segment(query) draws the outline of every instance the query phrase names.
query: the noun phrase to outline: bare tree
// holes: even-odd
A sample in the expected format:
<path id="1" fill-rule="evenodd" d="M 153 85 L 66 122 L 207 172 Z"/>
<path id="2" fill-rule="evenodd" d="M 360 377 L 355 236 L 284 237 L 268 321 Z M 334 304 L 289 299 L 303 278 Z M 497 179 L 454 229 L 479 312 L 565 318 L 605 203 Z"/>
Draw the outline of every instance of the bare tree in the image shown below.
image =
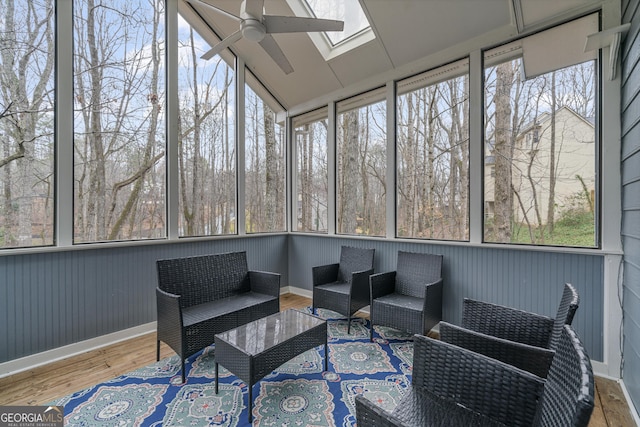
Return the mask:
<path id="1" fill-rule="evenodd" d="M 89 0 L 75 3 L 74 29 L 75 33 L 74 53 L 76 102 L 75 147 L 76 204 L 75 233 L 76 241 L 90 241 L 158 237 L 164 235 L 164 222 L 159 205 L 164 206 L 164 185 L 162 179 L 157 179 L 155 170 L 165 156 L 163 127 L 164 79 L 160 77 L 164 54 L 162 41 L 163 2 L 159 0 L 141 0 L 125 3 L 117 9 L 110 3 L 99 0 Z"/>
<path id="2" fill-rule="evenodd" d="M 54 5 L 52 0 L 17 2 L 13 0 L 1 0 L 0 13 L 3 17 L 0 44 L 0 111 L 0 130 L 2 137 L 2 151 L 0 155 L 0 168 L 2 172 L 3 218 L 1 246 L 30 246 L 34 244 L 51 244 L 53 235 L 52 223 L 35 224 L 37 218 L 52 218 L 52 213 L 34 211 L 37 200 L 52 198 L 53 156 L 47 154 L 53 144 L 52 133 L 53 121 L 50 114 L 53 110 L 53 69 L 55 60 L 54 49 Z M 40 242 L 34 242 L 33 236 L 36 229 L 40 236 L 49 236 Z M 46 202 L 39 205 L 52 209 L 52 204 Z"/>
<path id="3" fill-rule="evenodd" d="M 263 107 L 263 120 L 265 140 L 265 159 L 266 163 L 265 172 L 265 231 L 276 231 L 279 227 L 278 203 L 279 201 L 278 193 L 282 185 L 279 178 L 279 166 L 274 113 L 269 109 Z"/>
<path id="4" fill-rule="evenodd" d="M 511 62 L 507 62 L 496 66 L 495 113 L 495 141 L 494 145 L 495 161 L 495 214 L 494 231 L 496 240 L 500 242 L 511 242 L 511 225 L 513 209 L 511 185 L 512 177 L 512 151 L 513 147 L 511 123 L 512 118 L 511 93 L 514 81 L 515 71 Z"/>
<path id="5" fill-rule="evenodd" d="M 528 242 L 539 244 L 555 244 L 572 245 L 575 240 L 570 236 L 563 236 L 561 241 L 554 236 L 557 222 L 569 212 L 574 198 L 588 198 L 583 209 L 587 210 L 591 195 L 578 177 L 586 177 L 591 186 L 595 186 L 595 129 L 590 119 L 594 110 L 595 88 L 592 62 L 560 69 L 523 81 L 518 59 L 490 68 L 489 75 L 495 76 L 495 81 L 487 84 L 488 115 L 487 140 L 495 155 L 495 203 L 494 236 L 488 236 L 489 240 L 504 242 L 527 242 L 526 234 L 521 233 L 523 226 L 528 228 Z M 510 230 L 508 234 L 504 232 L 508 215 Z M 511 200 L 506 191 L 508 183 Z M 591 228 L 596 226 L 592 217 Z M 505 131 L 508 122 L 510 131 Z"/>
<path id="6" fill-rule="evenodd" d="M 232 85 L 233 79 L 229 71 L 229 67 L 219 56 L 202 64 L 197 46 L 203 42 L 190 26 L 188 32 L 181 42 L 181 49 L 184 53 L 181 57 L 179 87 L 181 96 L 178 106 L 178 138 L 180 189 L 180 229 L 182 235 L 192 236 L 230 232 L 231 203 L 235 209 L 235 173 L 234 162 L 228 157 L 236 152 L 229 149 L 230 140 L 228 116 L 230 115 L 228 93 Z M 230 181 L 228 174 L 233 177 Z"/>
<path id="7" fill-rule="evenodd" d="M 348 233 L 355 234 L 357 230 L 357 196 L 354 192 L 357 188 L 358 176 L 359 124 L 358 110 L 352 110 L 343 114 L 339 131 L 342 135 L 342 140 L 338 164 L 339 176 L 338 201 L 339 199 L 338 214 L 338 230 L 342 233 Z"/>

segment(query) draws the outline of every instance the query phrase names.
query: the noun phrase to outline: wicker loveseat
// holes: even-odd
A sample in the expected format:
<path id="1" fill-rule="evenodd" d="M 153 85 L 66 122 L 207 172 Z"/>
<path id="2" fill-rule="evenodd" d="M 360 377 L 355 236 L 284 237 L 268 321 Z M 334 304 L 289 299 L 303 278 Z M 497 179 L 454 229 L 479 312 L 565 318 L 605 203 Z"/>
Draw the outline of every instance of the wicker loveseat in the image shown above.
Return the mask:
<path id="1" fill-rule="evenodd" d="M 414 346 L 412 386 L 392 412 L 387 412 L 362 395 L 355 396 L 357 425 L 371 427 L 394 426 L 502 426 L 587 427 L 594 405 L 594 383 L 591 363 L 578 336 L 569 325 L 564 325 L 556 353 L 546 381 L 530 373 L 499 361 L 448 343 L 418 335 L 414 336 Z"/>
<path id="2" fill-rule="evenodd" d="M 214 342 L 214 335 L 269 315 L 279 312 L 280 275 L 276 273 L 248 271 L 245 251 L 229 253 L 160 260 L 157 261 L 158 286 L 156 290 L 157 302 L 157 360 L 160 356 L 160 341 L 165 342 L 181 357 L 182 371 L 182 381 L 185 382 L 185 359 Z"/>

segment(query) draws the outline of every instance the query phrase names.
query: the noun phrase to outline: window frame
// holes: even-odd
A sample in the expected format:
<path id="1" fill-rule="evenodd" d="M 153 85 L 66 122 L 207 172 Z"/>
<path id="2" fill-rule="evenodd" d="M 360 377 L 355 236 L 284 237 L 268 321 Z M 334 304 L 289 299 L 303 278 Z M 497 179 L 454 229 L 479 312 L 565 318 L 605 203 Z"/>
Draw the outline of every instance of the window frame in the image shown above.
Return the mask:
<path id="1" fill-rule="evenodd" d="M 484 133 L 474 102 L 481 100 L 482 52 L 510 40 L 468 40 L 466 51 L 470 56 L 471 98 L 471 158 L 470 171 L 471 181 L 470 196 L 471 214 L 470 241 L 462 244 L 475 247 L 597 254 L 623 254 L 619 238 L 621 229 L 619 184 L 620 174 L 619 142 L 622 129 L 619 124 L 620 110 L 619 99 L 622 80 L 618 77 L 600 79 L 599 96 L 600 114 L 599 135 L 600 147 L 598 173 L 600 183 L 599 216 L 600 245 L 596 248 L 562 247 L 546 246 L 542 247 L 484 243 L 482 239 L 482 211 L 482 191 L 480 182 L 482 163 L 482 150 L 477 142 Z M 72 166 L 72 130 L 69 125 L 72 121 L 69 105 L 73 104 L 72 61 L 72 39 L 71 2 L 55 2 L 56 14 L 56 105 L 55 128 L 56 148 L 55 169 L 56 177 L 55 220 L 56 245 L 49 247 L 2 249 L 0 255 L 55 252 L 73 249 L 87 249 L 159 244 L 177 242 L 176 200 L 177 186 L 171 181 L 172 167 L 171 151 L 175 141 L 170 125 L 167 130 L 167 193 L 167 222 L 168 232 L 166 238 L 157 240 L 76 244 L 72 243 L 73 227 L 72 205 L 73 197 L 68 184 L 73 181 Z M 329 106 L 329 128 L 335 127 L 335 99 L 343 99 L 362 89 L 362 85 L 355 85 L 330 94 L 324 98 L 288 109 L 286 115 L 300 114 L 322 106 Z M 171 18 L 171 13 L 182 11 L 186 5 L 174 0 L 166 0 L 167 37 L 176 32 L 177 20 Z M 595 8 L 586 8 L 590 12 L 596 11 L 601 14 L 605 29 L 619 24 L 615 7 L 605 5 Z M 447 54 L 426 60 L 412 67 L 412 71 L 429 68 L 447 60 L 456 60 Z M 551 28 L 566 21 L 566 16 L 543 23 L 521 33 L 525 35 Z M 600 49 L 598 55 L 600 77 L 611 55 L 608 49 Z M 177 60 L 170 41 L 167 45 L 167 66 L 170 74 Z M 406 70 L 399 70 L 384 78 L 388 86 L 397 79 L 404 78 Z M 335 235 L 335 217 L 330 194 L 329 235 Z M 245 68 L 242 60 L 237 58 L 237 82 L 244 81 Z M 388 232 L 396 227 L 394 222 L 388 229 L 386 239 L 402 240 Z M 459 242 L 442 242 L 430 240 L 423 243 L 457 245 Z M 330 154 L 329 165 L 329 182 L 332 189 L 332 158 Z M 168 94 L 174 91 L 170 77 L 167 83 Z M 172 105 L 169 101 L 167 121 L 171 121 Z M 207 31 L 211 29 L 201 20 L 199 25 Z M 227 49 L 222 55 L 236 59 Z M 393 103 L 393 96 L 387 95 L 388 105 Z M 380 79 L 372 79 L 372 85 L 380 84 Z M 335 144 L 330 141 L 329 150 L 335 150 Z M 207 38 L 218 42 L 211 32 Z M 391 129 L 388 125 L 388 132 L 392 143 Z M 239 237 L 244 237 L 247 233 L 239 232 Z M 290 211 L 291 201 L 288 197 L 287 202 Z M 288 222 L 290 232 L 295 231 Z M 208 239 L 227 238 L 215 236 Z M 606 150 L 601 144 L 606 141 Z M 204 238 L 183 238 L 187 240 Z"/>
<path id="2" fill-rule="evenodd" d="M 401 96 L 467 76 L 469 86 L 471 77 L 470 58 L 466 57 L 395 82 L 396 86 L 395 98 L 396 102 L 394 124 L 396 131 L 396 142 L 394 146 L 396 162 L 394 166 L 396 172 L 395 195 L 397 202 L 395 206 L 395 215 L 394 234 L 395 238 L 430 241 L 470 242 L 471 192 L 470 180 L 471 176 L 470 124 L 471 108 L 464 112 L 467 126 L 465 130 L 467 134 L 466 151 L 467 161 L 466 170 L 467 178 L 466 182 L 467 194 L 466 205 L 462 208 L 467 216 L 463 220 L 470 226 L 465 237 L 458 239 L 447 237 L 439 238 L 435 237 L 403 236 L 399 235 L 399 209 L 401 202 L 400 193 L 400 183 L 398 177 L 400 158 L 398 151 L 399 146 L 398 142 L 399 136 L 398 104 L 397 100 Z M 468 86 L 466 96 L 470 105 L 470 89 Z"/>
<path id="3" fill-rule="evenodd" d="M 291 163 L 291 180 L 292 184 L 291 205 L 291 230 L 308 233 L 329 234 L 331 213 L 330 208 L 331 188 L 329 184 L 329 177 L 333 171 L 330 168 L 330 139 L 331 130 L 329 116 L 329 108 L 326 106 L 291 118 L 291 125 L 290 148 L 292 160 Z M 324 120 L 327 124 L 325 145 L 324 147 L 326 154 L 326 185 L 327 189 L 326 200 L 326 217 L 323 218 L 326 223 L 326 230 L 304 230 L 300 229 L 298 210 L 298 197 L 300 193 L 300 185 L 299 180 L 300 171 L 298 167 L 301 154 L 298 149 L 297 134 L 296 128 L 300 126 L 316 124 Z"/>
<path id="4" fill-rule="evenodd" d="M 602 202 L 603 192 L 603 179 L 604 175 L 602 159 L 603 124 L 603 100 L 604 82 L 602 70 L 603 66 L 602 50 L 594 55 L 594 110 L 595 114 L 594 121 L 594 182 L 595 196 L 593 201 L 594 215 L 593 223 L 594 229 L 594 246 L 564 245 L 518 242 L 502 242 L 487 240 L 486 235 L 486 227 L 487 217 L 486 212 L 487 204 L 485 188 L 486 167 L 495 168 L 495 162 L 488 166 L 485 160 L 489 157 L 486 153 L 486 138 L 485 107 L 486 70 L 490 67 L 516 59 L 523 61 L 523 46 L 531 46 L 530 40 L 538 41 L 543 40 L 548 33 L 571 29 L 571 25 L 596 16 L 598 23 L 598 28 L 601 28 L 601 12 L 592 12 L 569 20 L 539 31 L 533 34 L 523 36 L 499 45 L 481 50 L 480 58 L 481 64 L 481 70 L 482 110 L 481 114 L 482 122 L 481 138 L 482 144 L 481 154 L 482 158 L 480 179 L 482 183 L 481 197 L 482 201 L 481 208 L 482 212 L 479 232 L 480 242 L 484 247 L 489 245 L 531 248 L 566 250 L 599 250 L 603 249 L 603 210 L 604 206 Z M 570 65 L 563 63 L 557 70 L 567 69 Z M 487 65 L 487 55 L 491 56 L 490 65 Z M 575 63 L 576 67 L 583 63 Z M 531 80 L 538 76 L 530 76 Z M 609 246 L 608 241 L 604 245 Z M 571 58 L 576 61 L 579 59 Z"/>

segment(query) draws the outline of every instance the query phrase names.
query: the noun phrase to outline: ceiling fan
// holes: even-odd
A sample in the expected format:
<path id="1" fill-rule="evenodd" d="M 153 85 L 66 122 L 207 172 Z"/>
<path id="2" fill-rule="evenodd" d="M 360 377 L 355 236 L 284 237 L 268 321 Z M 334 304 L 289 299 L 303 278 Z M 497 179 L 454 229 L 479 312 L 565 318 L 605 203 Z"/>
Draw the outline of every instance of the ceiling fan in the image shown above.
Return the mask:
<path id="1" fill-rule="evenodd" d="M 280 33 L 314 32 L 333 31 L 342 31 L 344 27 L 344 21 L 324 19 L 270 15 L 263 14 L 264 0 L 242 0 L 239 17 L 201 0 L 184 0 L 189 3 L 203 6 L 222 16 L 232 19 L 239 23 L 239 29 L 214 46 L 202 56 L 202 59 L 208 60 L 235 42 L 243 38 L 250 41 L 259 43 L 262 48 L 268 53 L 285 74 L 293 73 L 293 68 L 277 43 L 271 34 Z"/>

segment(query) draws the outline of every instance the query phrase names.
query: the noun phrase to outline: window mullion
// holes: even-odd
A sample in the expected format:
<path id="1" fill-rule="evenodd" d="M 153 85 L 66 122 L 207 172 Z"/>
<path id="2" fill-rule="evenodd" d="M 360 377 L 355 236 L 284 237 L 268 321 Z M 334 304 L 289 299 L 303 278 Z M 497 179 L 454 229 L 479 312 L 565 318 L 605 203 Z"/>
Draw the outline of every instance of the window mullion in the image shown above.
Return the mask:
<path id="1" fill-rule="evenodd" d="M 469 235 L 470 243 L 482 243 L 483 237 L 483 164 L 483 154 L 482 154 L 484 134 L 483 119 L 483 74 L 482 51 L 475 51 L 470 54 L 469 91 L 469 159 Z"/>
<path id="2" fill-rule="evenodd" d="M 387 162 L 386 171 L 386 185 L 387 189 L 386 200 L 386 238 L 396 238 L 397 210 L 396 194 L 397 190 L 396 179 L 396 120 L 397 116 L 396 109 L 396 94 L 394 82 L 388 82 L 386 89 L 387 111 L 387 145 L 386 158 Z"/>
<path id="3" fill-rule="evenodd" d="M 236 118 L 237 128 L 236 126 L 237 154 L 236 166 L 237 198 L 237 208 L 236 215 L 237 235 L 246 235 L 246 202 L 245 198 L 246 174 L 246 163 L 245 154 L 246 150 L 245 133 L 245 117 L 246 112 L 245 91 L 245 63 L 239 56 L 236 60 L 236 103 L 237 107 Z"/>
<path id="4" fill-rule="evenodd" d="M 56 194 L 55 198 L 56 210 L 56 223 L 55 239 L 57 246 L 65 247 L 73 245 L 73 188 L 74 177 L 73 168 L 73 92 L 73 13 L 72 2 L 56 2 L 56 96 L 56 109 L 55 116 L 56 124 L 55 144 L 57 152 L 55 170 L 55 178 Z"/>
<path id="5" fill-rule="evenodd" d="M 167 52 L 166 60 L 167 68 L 167 98 L 166 153 L 166 165 L 167 175 L 166 179 L 167 193 L 167 239 L 177 239 L 179 235 L 178 219 L 179 215 L 179 201 L 178 142 L 178 82 L 178 19 L 177 0 L 167 0 L 166 7 L 166 22 L 167 34 L 166 38 Z"/>
<path id="6" fill-rule="evenodd" d="M 328 192 L 327 202 L 328 216 L 328 235 L 336 234 L 337 224 L 337 202 L 337 181 L 336 177 L 337 173 L 336 142 L 337 138 L 336 111 L 336 104 L 332 101 L 328 106 L 328 117 L 327 148 Z"/>

